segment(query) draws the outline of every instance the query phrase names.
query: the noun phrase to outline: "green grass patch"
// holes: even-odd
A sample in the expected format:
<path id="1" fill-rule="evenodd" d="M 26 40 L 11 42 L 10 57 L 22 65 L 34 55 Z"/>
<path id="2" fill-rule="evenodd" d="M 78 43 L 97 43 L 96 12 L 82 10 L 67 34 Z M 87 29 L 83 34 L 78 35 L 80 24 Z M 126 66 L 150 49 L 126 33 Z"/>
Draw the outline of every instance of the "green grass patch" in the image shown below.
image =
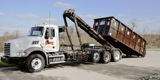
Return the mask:
<path id="1" fill-rule="evenodd" d="M 0 68 L 3 67 L 11 67 L 16 65 L 11 64 L 7 64 L 0 61 Z"/>

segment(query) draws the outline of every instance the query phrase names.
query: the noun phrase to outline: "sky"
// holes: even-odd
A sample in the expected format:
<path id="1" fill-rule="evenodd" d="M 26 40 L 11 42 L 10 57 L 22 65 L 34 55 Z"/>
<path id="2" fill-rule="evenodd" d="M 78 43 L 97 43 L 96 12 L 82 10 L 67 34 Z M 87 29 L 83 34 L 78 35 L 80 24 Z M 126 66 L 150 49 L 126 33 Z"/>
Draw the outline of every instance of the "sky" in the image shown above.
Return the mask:
<path id="1" fill-rule="evenodd" d="M 0 0 L 0 36 L 6 32 L 12 33 L 16 31 L 20 31 L 19 32 L 24 35 L 28 35 L 30 27 L 35 26 L 35 24 L 44 24 L 42 23 L 48 24 L 49 22 L 49 12 L 50 14 L 50 24 L 52 24 L 62 26 L 64 25 L 63 18 L 63 14 L 64 10 L 71 9 L 75 9 L 76 13 L 77 14 L 83 19 L 84 19 L 91 27 L 93 23 L 93 19 L 97 18 L 110 16 L 114 16 L 122 22 L 127 25 L 130 25 L 131 20 L 135 20 L 137 26 L 135 29 L 135 31 L 140 33 L 145 32 L 149 34 L 151 34 L 160 33 L 160 0 L 24 0 Z"/>

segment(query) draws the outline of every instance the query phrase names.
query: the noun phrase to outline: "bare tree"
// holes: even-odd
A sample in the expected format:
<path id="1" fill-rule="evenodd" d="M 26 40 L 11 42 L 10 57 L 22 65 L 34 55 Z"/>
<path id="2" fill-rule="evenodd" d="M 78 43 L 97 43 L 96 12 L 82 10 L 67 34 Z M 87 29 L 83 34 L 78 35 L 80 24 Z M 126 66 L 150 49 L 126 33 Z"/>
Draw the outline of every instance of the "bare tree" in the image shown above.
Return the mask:
<path id="1" fill-rule="evenodd" d="M 159 44 L 160 40 L 160 28 L 159 30 L 158 33 L 159 31 L 158 37 L 158 41 L 157 39 L 158 44 L 157 44 L 159 48 L 160 46 L 160 42 Z"/>
<path id="2" fill-rule="evenodd" d="M 14 31 L 13 33 L 5 32 L 4 33 L 1 37 L 0 35 L 0 52 L 4 50 L 4 45 L 5 41 L 18 38 L 22 36 L 21 35 L 18 30 Z"/>
<path id="3" fill-rule="evenodd" d="M 146 37 L 148 34 L 148 29 L 143 26 L 142 29 L 142 30 L 141 34 L 144 39 L 146 39 Z"/>
<path id="4" fill-rule="evenodd" d="M 135 18 L 131 20 L 130 23 L 130 27 L 133 31 L 137 26 L 138 28 L 137 20 Z"/>

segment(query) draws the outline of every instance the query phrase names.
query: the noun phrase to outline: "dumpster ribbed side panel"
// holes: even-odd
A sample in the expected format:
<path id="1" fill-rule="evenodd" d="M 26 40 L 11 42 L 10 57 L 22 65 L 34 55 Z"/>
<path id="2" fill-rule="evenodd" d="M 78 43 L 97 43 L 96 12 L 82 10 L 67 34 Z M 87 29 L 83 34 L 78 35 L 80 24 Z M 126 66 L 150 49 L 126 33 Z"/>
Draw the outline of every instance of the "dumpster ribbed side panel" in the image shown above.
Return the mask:
<path id="1" fill-rule="evenodd" d="M 145 39 L 144 39 L 139 35 L 132 30 L 117 19 L 113 17 L 106 17 L 104 18 L 99 18 L 94 20 L 94 24 L 93 28 L 100 34 L 103 35 L 106 40 L 107 41 L 113 45 L 113 46 L 121 49 L 125 54 L 134 55 L 138 55 L 145 56 L 146 52 L 146 44 L 147 44 Z"/>

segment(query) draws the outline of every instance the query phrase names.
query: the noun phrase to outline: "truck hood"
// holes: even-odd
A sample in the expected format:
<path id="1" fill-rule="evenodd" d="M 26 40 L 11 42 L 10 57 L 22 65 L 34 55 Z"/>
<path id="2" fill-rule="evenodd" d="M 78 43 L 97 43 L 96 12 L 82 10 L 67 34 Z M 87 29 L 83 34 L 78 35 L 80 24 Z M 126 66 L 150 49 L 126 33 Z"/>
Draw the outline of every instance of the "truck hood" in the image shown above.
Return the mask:
<path id="1" fill-rule="evenodd" d="M 4 53 L 5 51 L 5 55 L 12 57 L 18 57 L 19 55 L 17 54 L 21 51 L 23 51 L 30 47 L 35 46 L 36 47 L 40 47 L 40 42 L 41 44 L 42 38 L 40 37 L 35 37 L 27 36 L 29 37 L 24 37 L 16 39 L 10 40 L 6 42 L 5 43 L 5 48 L 6 48 L 6 44 L 10 44 L 9 48 L 11 49 L 9 49 L 5 49 Z M 9 50 L 10 54 L 6 54 L 6 50 Z"/>

